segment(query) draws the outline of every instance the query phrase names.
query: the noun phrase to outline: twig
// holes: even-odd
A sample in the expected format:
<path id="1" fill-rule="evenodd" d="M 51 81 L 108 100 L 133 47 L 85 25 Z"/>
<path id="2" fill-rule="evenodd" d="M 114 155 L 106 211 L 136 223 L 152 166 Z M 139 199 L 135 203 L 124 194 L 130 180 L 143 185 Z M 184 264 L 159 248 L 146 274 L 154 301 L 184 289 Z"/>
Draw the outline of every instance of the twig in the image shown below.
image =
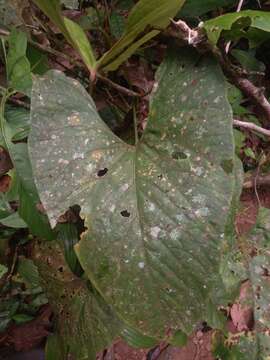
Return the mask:
<path id="1" fill-rule="evenodd" d="M 243 5 L 244 1 L 245 0 L 239 0 L 236 12 L 238 12 L 236 13 L 240 12 L 241 9 Z M 226 45 L 225 50 L 226 55 L 229 51 L 231 43 L 231 41 L 229 41 Z"/>
<path id="2" fill-rule="evenodd" d="M 97 74 L 97 78 L 101 81 L 114 88 L 120 92 L 128 96 L 135 97 L 143 97 L 144 95 L 145 94 L 140 94 L 122 86 L 114 82 L 108 78 L 103 76 L 99 73 Z"/>
<path id="3" fill-rule="evenodd" d="M 265 129 L 253 123 L 241 121 L 236 119 L 233 120 L 233 125 L 236 126 L 247 129 L 251 131 L 255 131 L 256 132 L 264 135 L 270 137 L 270 130 Z"/>
<path id="4" fill-rule="evenodd" d="M 264 176 L 256 176 L 252 178 L 245 181 L 243 185 L 243 188 L 248 189 L 250 189 L 254 187 L 256 183 L 257 188 L 258 187 L 263 186 L 269 186 L 270 184 L 270 175 L 268 174 Z"/>
<path id="5" fill-rule="evenodd" d="M 14 104 L 25 108 L 26 109 L 30 109 L 30 105 L 27 103 L 21 100 L 11 97 L 9 98 L 8 98 L 7 102 L 10 102 Z"/>

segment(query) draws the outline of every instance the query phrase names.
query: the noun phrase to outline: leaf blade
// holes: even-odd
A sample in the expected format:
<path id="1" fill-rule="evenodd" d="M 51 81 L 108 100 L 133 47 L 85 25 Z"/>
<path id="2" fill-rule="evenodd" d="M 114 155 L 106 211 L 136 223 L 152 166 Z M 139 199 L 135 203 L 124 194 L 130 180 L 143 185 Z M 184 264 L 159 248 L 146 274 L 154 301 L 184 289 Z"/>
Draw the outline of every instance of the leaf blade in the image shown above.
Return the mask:
<path id="1" fill-rule="evenodd" d="M 219 269 L 220 240 L 225 228 L 227 215 L 231 202 L 234 183 L 233 165 L 234 153 L 231 110 L 226 98 L 224 78 L 221 71 L 212 59 L 207 59 L 197 65 L 198 58 L 196 53 L 187 50 L 183 53 L 171 52 L 160 69 L 157 81 L 158 87 L 152 100 L 147 130 L 136 148 L 128 146 L 110 132 L 98 116 L 93 102 L 80 85 L 55 72 L 50 72 L 45 79 L 36 81 L 33 92 L 32 117 L 32 130 L 29 141 L 30 151 L 35 176 L 41 198 L 52 224 L 56 223 L 57 217 L 71 205 L 80 204 L 87 229 L 76 249 L 79 259 L 90 280 L 102 295 L 129 324 L 146 335 L 163 338 L 168 327 L 189 333 L 199 320 L 208 317 L 207 305 L 215 295 L 220 284 Z M 69 140 L 68 148 L 63 144 L 64 134 L 63 129 L 68 123 Z M 59 163 L 57 168 L 47 158 Z M 59 101 L 65 104 L 60 113 Z M 76 97 L 76 107 L 71 103 Z M 185 302 L 188 295 L 190 302 Z M 180 205 L 174 200 L 179 199 Z M 191 182 L 194 188 L 191 192 Z M 194 275 L 194 265 L 197 270 Z"/>

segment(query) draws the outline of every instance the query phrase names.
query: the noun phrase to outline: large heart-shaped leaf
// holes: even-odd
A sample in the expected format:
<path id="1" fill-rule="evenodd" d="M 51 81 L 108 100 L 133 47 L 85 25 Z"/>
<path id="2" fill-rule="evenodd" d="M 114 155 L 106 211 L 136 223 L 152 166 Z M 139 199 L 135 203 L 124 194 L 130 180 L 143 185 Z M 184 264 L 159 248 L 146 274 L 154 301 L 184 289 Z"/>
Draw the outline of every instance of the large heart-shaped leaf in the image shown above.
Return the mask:
<path id="1" fill-rule="evenodd" d="M 51 71 L 43 78 L 35 79 L 32 96 L 32 128 L 29 140 L 29 146 L 34 175 L 41 199 L 53 227 L 58 218 L 70 205 L 79 204 L 87 229 L 82 235 L 80 243 L 75 247 L 78 257 L 88 277 L 102 295 L 128 323 L 146 334 L 163 337 L 169 328 L 179 328 L 189 332 L 199 320 L 208 319 L 207 314 L 221 281 L 218 273 L 222 239 L 233 192 L 233 179 L 234 153 L 231 110 L 226 98 L 226 85 L 220 69 L 212 58 L 201 59 L 192 49 L 169 54 L 158 72 L 147 127 L 142 138 L 136 146 L 127 145 L 114 135 L 99 117 L 92 99 L 78 82 L 68 78 L 59 72 Z"/>

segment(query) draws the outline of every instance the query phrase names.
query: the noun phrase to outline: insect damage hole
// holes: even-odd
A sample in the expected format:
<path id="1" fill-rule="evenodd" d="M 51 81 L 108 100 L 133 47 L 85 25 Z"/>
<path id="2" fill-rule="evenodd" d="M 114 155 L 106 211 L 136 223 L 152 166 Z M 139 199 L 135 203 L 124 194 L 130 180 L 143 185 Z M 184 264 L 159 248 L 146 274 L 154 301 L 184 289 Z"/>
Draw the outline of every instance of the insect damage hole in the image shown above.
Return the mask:
<path id="1" fill-rule="evenodd" d="M 130 217 L 130 212 L 126 211 L 128 210 L 124 210 L 119 213 L 124 217 Z"/>
<path id="2" fill-rule="evenodd" d="M 100 169 L 97 173 L 97 176 L 100 177 L 106 176 L 104 175 L 108 172 L 108 168 L 102 168 L 104 169 Z"/>

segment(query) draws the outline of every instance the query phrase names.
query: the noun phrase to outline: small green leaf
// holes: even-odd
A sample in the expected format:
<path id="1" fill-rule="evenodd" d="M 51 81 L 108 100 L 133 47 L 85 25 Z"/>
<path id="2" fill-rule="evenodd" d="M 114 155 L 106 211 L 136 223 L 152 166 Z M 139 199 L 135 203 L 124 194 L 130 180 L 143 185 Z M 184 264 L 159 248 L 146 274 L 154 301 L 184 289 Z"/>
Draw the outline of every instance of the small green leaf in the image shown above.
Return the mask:
<path id="1" fill-rule="evenodd" d="M 231 34 L 233 38 L 234 35 L 233 25 L 237 23 L 237 29 L 246 29 L 248 27 L 258 29 L 264 32 L 269 33 L 270 31 L 270 14 L 269 12 L 250 10 L 245 10 L 240 12 L 229 13 L 204 22 L 203 27 L 206 31 L 208 38 L 213 45 L 216 45 L 221 35 L 222 31 L 228 31 L 232 29 Z M 245 30 L 245 33 L 239 33 L 248 38 L 249 36 L 248 32 Z M 268 33 L 268 38 L 270 35 Z"/>
<path id="2" fill-rule="evenodd" d="M 74 47 L 80 54 L 89 71 L 92 73 L 94 73 L 96 65 L 95 55 L 94 54 L 90 43 L 85 33 L 81 27 L 76 23 L 69 19 L 64 17 L 63 19 L 67 30 L 68 30 L 72 43 Z"/>
<path id="3" fill-rule="evenodd" d="M 188 336 L 183 332 L 181 330 L 177 330 L 171 339 L 169 339 L 169 343 L 174 346 L 181 347 L 185 346 L 188 340 Z"/>
<path id="4" fill-rule="evenodd" d="M 39 287 L 40 285 L 39 275 L 37 267 L 35 265 L 31 259 L 26 259 L 28 258 L 21 257 L 19 259 L 17 271 L 20 276 L 21 276 L 23 280 L 27 285 L 28 287 L 32 288 Z"/>
<path id="5" fill-rule="evenodd" d="M 0 280 L 3 276 L 4 275 L 8 272 L 8 268 L 4 265 L 0 264 Z"/>
<path id="6" fill-rule="evenodd" d="M 244 152 L 246 156 L 251 158 L 255 160 L 256 160 L 256 155 L 253 150 L 249 147 L 248 147 L 244 149 Z"/>
<path id="7" fill-rule="evenodd" d="M 13 228 L 27 228 L 27 224 L 24 221 L 20 216 L 18 212 L 17 212 L 12 213 L 12 214 L 5 218 L 0 220 L 0 223 L 5 226 Z"/>
<path id="8" fill-rule="evenodd" d="M 29 96 L 31 89 L 32 85 L 31 72 L 31 67 L 29 62 L 26 56 L 27 44 L 27 37 L 26 33 L 17 30 L 13 28 L 8 38 L 9 48 L 7 58 L 7 74 L 9 85 L 13 88 Z"/>
<path id="9" fill-rule="evenodd" d="M 122 16 L 116 12 L 113 12 L 111 15 L 109 20 L 111 33 L 116 39 L 119 39 L 122 35 L 124 31 L 125 27 L 125 22 L 123 16 Z"/>
<path id="10" fill-rule="evenodd" d="M 34 317 L 26 314 L 16 314 L 12 316 L 12 320 L 14 320 L 16 324 L 22 324 L 30 321 L 34 319 Z"/>

